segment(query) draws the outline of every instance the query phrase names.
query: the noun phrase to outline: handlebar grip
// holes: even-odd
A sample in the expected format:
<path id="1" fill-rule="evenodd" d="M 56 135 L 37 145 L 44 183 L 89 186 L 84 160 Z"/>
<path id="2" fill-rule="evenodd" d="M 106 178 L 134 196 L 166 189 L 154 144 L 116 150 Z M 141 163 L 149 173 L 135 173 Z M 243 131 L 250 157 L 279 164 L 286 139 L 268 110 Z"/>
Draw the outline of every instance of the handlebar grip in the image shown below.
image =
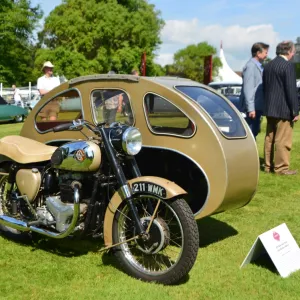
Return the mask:
<path id="1" fill-rule="evenodd" d="M 74 124 L 72 123 L 68 122 L 70 123 L 61 124 L 54 127 L 53 126 L 53 130 L 52 128 L 53 132 L 57 132 L 69 130 L 69 128 Z"/>

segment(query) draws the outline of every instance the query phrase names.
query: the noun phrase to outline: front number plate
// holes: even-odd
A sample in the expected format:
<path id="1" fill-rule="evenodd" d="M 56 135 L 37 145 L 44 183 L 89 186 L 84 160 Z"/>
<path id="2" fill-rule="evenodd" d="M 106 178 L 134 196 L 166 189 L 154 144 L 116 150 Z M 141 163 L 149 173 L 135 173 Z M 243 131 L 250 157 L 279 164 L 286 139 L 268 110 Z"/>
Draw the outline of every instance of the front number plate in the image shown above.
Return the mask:
<path id="1" fill-rule="evenodd" d="M 133 183 L 132 187 L 133 193 L 143 193 L 152 194 L 159 197 L 164 198 L 166 198 L 166 189 L 163 187 L 156 184 L 154 184 L 150 182 L 136 182 L 138 183 Z"/>

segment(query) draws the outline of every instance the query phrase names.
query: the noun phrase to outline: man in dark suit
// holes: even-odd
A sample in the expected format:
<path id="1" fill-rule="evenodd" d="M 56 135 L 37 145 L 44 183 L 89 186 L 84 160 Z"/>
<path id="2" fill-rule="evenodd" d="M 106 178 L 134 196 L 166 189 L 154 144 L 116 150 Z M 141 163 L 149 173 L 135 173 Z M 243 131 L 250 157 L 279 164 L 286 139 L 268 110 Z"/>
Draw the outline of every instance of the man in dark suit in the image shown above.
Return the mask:
<path id="1" fill-rule="evenodd" d="M 263 113 L 264 103 L 264 96 L 262 84 L 262 79 L 263 69 L 262 62 L 267 58 L 269 46 L 270 45 L 261 42 L 253 44 L 251 50 L 252 58 L 247 62 L 243 69 L 242 78 L 243 76 L 243 83 L 240 98 L 240 106 L 242 111 L 246 113 L 246 120 L 256 140 L 256 137 L 260 131 L 260 119 Z"/>
<path id="2" fill-rule="evenodd" d="M 293 57 L 295 53 L 295 47 L 292 41 L 286 41 L 278 44 L 276 51 L 277 57 L 267 64 L 264 69 L 263 76 L 263 82 L 265 97 L 265 114 L 267 118 L 267 125 L 264 149 L 265 155 L 265 171 L 270 172 L 274 171 L 276 174 L 285 175 L 295 175 L 298 171 L 289 169 L 290 161 L 290 153 L 292 146 L 292 141 L 293 125 L 299 118 L 299 104 L 297 95 L 296 80 L 296 73 L 294 64 L 290 61 Z M 275 153 L 274 146 L 277 148 Z"/>

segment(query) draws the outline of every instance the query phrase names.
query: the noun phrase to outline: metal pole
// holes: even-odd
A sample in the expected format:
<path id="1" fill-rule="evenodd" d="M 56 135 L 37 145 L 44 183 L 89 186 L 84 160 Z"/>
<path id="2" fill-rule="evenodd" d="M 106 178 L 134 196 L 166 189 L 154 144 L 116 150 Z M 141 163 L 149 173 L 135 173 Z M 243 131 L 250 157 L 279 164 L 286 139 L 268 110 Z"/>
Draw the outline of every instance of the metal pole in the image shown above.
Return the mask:
<path id="1" fill-rule="evenodd" d="M 2 89 L 3 85 L 1 81 L 0 86 L 0 95 L 2 98 Z"/>
<path id="2" fill-rule="evenodd" d="M 141 76 L 146 76 L 146 52 L 143 52 L 141 56 Z"/>
<path id="3" fill-rule="evenodd" d="M 31 98 L 31 82 L 29 82 L 29 99 L 28 99 L 30 102 Z"/>

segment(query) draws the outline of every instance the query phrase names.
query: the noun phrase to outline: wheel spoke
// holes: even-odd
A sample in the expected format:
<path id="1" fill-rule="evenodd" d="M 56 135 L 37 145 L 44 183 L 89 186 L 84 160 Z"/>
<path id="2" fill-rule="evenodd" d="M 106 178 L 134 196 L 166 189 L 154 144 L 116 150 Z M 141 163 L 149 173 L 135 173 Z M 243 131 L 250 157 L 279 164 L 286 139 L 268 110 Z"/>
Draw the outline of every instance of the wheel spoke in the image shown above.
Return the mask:
<path id="1" fill-rule="evenodd" d="M 150 221 L 148 226 L 146 230 L 146 234 L 147 232 L 148 234 L 150 229 L 156 214 L 161 201 L 160 199 L 159 199 L 156 206 Z"/>
<path id="2" fill-rule="evenodd" d="M 128 215 L 130 211 L 126 203 L 121 210 L 118 223 L 120 242 L 124 242 L 120 246 L 121 250 L 126 252 L 126 256 L 130 263 L 142 272 L 162 274 L 169 271 L 179 260 L 182 254 L 183 242 L 183 234 L 182 227 L 177 215 L 170 205 L 164 201 L 158 198 L 143 196 L 139 196 L 139 198 L 133 200 L 135 204 L 142 223 L 146 226 L 149 233 L 148 239 L 144 240 L 141 238 L 125 242 L 133 236 L 136 236 L 133 223 Z M 149 212 L 149 206 L 154 208 L 153 214 Z"/>

